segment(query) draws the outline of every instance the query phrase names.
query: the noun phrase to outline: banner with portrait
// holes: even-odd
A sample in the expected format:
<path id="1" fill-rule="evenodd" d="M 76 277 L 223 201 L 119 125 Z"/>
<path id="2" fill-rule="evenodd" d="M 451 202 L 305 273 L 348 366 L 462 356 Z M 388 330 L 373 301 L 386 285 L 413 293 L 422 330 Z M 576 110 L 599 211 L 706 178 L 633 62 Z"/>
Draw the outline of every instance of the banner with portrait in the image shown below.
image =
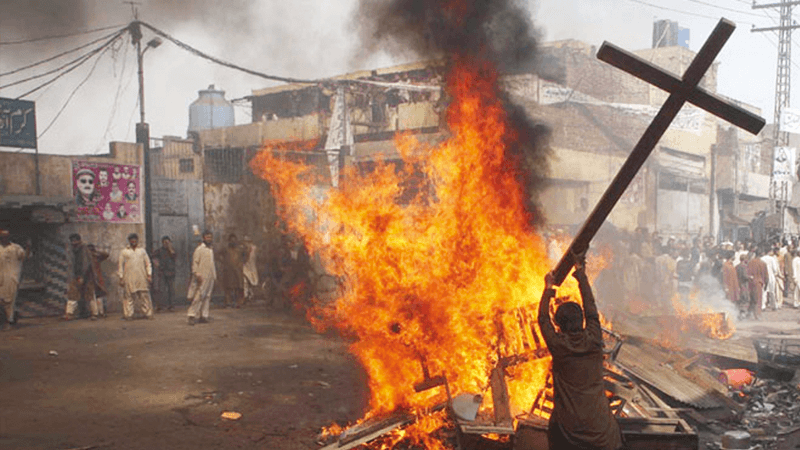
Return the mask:
<path id="1" fill-rule="evenodd" d="M 76 203 L 75 221 L 85 222 L 143 223 L 143 211 L 141 195 L 141 166 L 98 162 L 80 161 L 72 160 L 72 179 L 73 193 Z"/>

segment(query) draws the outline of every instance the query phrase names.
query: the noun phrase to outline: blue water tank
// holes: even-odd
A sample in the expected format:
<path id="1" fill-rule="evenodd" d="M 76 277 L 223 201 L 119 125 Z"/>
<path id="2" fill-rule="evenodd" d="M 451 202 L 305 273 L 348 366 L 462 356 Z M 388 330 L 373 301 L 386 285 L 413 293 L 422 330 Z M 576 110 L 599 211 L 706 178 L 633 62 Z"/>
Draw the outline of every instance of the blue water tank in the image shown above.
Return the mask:
<path id="1" fill-rule="evenodd" d="M 231 102 L 225 100 L 225 92 L 221 90 L 216 90 L 213 84 L 205 90 L 198 91 L 198 98 L 190 105 L 189 112 L 189 132 L 196 132 L 201 130 L 233 126 L 235 124 L 234 115 L 234 108 Z"/>

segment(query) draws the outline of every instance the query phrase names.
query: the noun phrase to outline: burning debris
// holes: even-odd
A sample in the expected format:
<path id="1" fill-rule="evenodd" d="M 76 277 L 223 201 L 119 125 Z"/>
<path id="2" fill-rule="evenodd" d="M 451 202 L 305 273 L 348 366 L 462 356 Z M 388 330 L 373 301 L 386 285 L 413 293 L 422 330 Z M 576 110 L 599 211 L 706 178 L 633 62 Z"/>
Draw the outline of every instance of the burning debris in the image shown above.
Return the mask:
<path id="1" fill-rule="evenodd" d="M 350 349 L 367 371 L 371 396 L 370 409 L 362 421 L 344 431 L 335 427 L 324 436 L 339 436 L 328 448 L 351 448 L 369 442 L 369 448 L 464 448 L 470 439 L 492 439 L 479 445 L 507 447 L 518 423 L 542 424 L 549 417 L 553 403 L 550 357 L 534 317 L 546 275 L 553 265 L 535 226 L 544 220 L 535 203 L 547 166 L 546 133 L 506 100 L 497 83 L 501 72 L 532 61 L 536 41 L 519 3 L 511 0 L 489 2 L 398 0 L 388 2 L 362 1 L 362 16 L 377 18 L 363 29 L 375 45 L 387 44 L 406 45 L 425 56 L 446 57 L 447 136 L 438 144 L 422 144 L 410 136 L 397 136 L 396 146 L 403 163 L 397 167 L 383 159 L 367 174 L 346 166 L 340 186 L 315 196 L 323 182 L 314 181 L 312 168 L 282 158 L 281 148 L 267 148 L 251 161 L 253 171 L 271 183 L 283 218 L 305 241 L 310 253 L 319 255 L 328 271 L 343 281 L 343 295 L 331 303 L 320 303 L 309 310 L 309 318 L 320 328 L 335 328 L 351 340 Z M 617 415 L 638 419 L 638 433 L 688 436 L 691 445 L 691 429 L 653 395 L 642 394 L 633 378 L 613 363 L 619 344 L 606 360 L 607 388 Z M 561 297 L 579 300 L 575 281 L 567 280 L 557 292 Z M 409 197 L 402 188 L 422 173 L 425 187 Z M 561 285 L 574 260 L 568 251 L 555 278 Z M 654 417 L 669 421 L 657 429 L 647 428 Z M 595 231 L 581 234 L 584 251 Z M 605 215 L 586 222 L 598 227 Z M 720 24 L 721 33 L 733 31 L 727 23 Z M 616 199 L 603 203 L 609 211 Z"/>

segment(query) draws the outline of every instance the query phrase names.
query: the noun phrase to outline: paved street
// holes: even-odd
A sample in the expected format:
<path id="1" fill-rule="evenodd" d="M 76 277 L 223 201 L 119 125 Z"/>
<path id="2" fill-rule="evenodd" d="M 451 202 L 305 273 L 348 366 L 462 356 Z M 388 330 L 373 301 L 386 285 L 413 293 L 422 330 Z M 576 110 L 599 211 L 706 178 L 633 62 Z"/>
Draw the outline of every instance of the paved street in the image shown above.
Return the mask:
<path id="1" fill-rule="evenodd" d="M 67 322 L 51 319 L 22 320 L 18 329 L 0 334 L 0 405 L 0 449 L 68 449 L 77 448 L 144 449 L 235 448 L 284 449 L 313 448 L 315 436 L 322 426 L 359 419 L 367 397 L 363 374 L 337 337 L 315 334 L 304 319 L 255 307 L 237 310 L 212 310 L 212 323 L 188 327 L 184 312 L 158 314 L 155 320 L 120 321 L 116 316 L 95 322 L 84 320 Z M 243 414 L 235 422 L 219 417 L 225 410 Z"/>

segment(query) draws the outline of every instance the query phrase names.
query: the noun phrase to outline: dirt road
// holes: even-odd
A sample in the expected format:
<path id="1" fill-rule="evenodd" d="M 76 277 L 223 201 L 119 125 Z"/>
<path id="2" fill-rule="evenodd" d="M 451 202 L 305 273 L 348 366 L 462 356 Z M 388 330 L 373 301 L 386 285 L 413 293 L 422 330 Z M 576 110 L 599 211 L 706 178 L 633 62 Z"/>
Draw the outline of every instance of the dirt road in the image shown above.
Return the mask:
<path id="1" fill-rule="evenodd" d="M 63 322 L 53 319 L 23 320 L 15 331 L 0 333 L 0 449 L 66 449 L 88 447 L 102 449 L 299 449 L 316 447 L 313 440 L 322 426 L 355 420 L 363 414 L 367 397 L 365 376 L 337 336 L 316 334 L 302 318 L 257 307 L 237 310 L 212 310 L 212 323 L 187 326 L 184 312 L 158 314 L 155 320 L 120 321 L 119 316 L 93 322 L 86 320 Z M 225 410 L 242 413 L 241 419 L 233 421 L 220 418 Z"/>

